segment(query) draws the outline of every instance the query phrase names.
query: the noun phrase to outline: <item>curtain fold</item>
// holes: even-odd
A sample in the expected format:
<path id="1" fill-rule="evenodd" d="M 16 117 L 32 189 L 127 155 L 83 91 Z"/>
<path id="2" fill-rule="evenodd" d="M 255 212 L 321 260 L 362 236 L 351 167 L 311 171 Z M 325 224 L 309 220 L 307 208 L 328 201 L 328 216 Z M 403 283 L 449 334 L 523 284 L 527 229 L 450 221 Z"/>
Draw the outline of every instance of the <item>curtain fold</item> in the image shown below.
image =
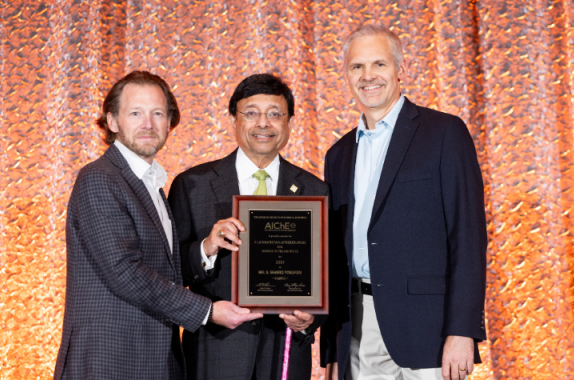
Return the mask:
<path id="1" fill-rule="evenodd" d="M 345 84 L 342 65 L 342 46 L 347 35 L 362 23 L 371 22 L 391 27 L 402 39 L 409 70 L 403 93 L 416 103 L 460 116 L 467 124 L 475 142 L 485 180 L 489 236 L 488 279 L 486 309 L 489 340 L 480 345 L 484 360 L 471 379 L 567 379 L 574 373 L 574 261 L 572 209 L 574 205 L 574 4 L 569 0 L 526 1 L 468 0 L 365 0 L 213 1 L 199 0 L 104 0 L 85 2 L 77 0 L 41 1 L 24 0 L 0 2 L 0 196 L 0 366 L 2 379 L 51 378 L 60 341 L 65 292 L 65 223 L 67 202 L 78 170 L 106 150 L 95 124 L 105 94 L 120 77 L 134 69 L 147 70 L 162 76 L 172 86 L 182 112 L 182 120 L 157 158 L 172 178 L 187 167 L 222 157 L 234 149 L 234 133 L 226 107 L 236 85 L 247 75 L 263 72 L 278 73 L 290 83 L 296 97 L 295 124 L 289 143 L 282 153 L 290 161 L 322 177 L 324 153 L 338 138 L 355 126 L 360 113 Z M 313 377 L 319 380 L 321 372 L 316 364 Z"/>

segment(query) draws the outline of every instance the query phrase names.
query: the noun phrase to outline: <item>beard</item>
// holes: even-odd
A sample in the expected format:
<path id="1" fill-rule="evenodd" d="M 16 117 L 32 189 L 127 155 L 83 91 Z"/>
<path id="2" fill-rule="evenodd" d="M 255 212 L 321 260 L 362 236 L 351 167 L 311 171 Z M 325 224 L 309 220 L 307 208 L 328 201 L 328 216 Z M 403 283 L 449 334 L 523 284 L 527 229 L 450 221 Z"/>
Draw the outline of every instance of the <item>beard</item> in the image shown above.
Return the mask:
<path id="1" fill-rule="evenodd" d="M 153 131 L 142 131 L 137 133 L 132 136 L 127 136 L 124 132 L 124 130 L 118 122 L 118 129 L 119 131 L 117 135 L 118 140 L 128 148 L 139 156 L 145 158 L 153 157 L 165 144 L 167 137 L 167 133 L 163 136 Z M 152 141 L 145 143 L 137 142 L 137 138 L 142 136 L 155 137 L 156 141 L 154 144 Z"/>

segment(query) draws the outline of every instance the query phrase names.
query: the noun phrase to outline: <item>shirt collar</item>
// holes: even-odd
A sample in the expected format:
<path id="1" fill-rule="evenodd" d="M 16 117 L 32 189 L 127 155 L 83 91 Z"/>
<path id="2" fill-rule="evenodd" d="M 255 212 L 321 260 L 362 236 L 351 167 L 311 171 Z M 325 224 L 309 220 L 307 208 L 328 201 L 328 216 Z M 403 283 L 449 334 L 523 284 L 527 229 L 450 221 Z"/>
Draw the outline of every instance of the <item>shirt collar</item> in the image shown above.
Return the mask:
<path id="1" fill-rule="evenodd" d="M 144 160 L 118 140 L 116 138 L 114 144 L 128 163 L 131 169 L 139 179 L 143 179 L 144 175 L 150 176 L 154 178 L 155 186 L 159 188 L 164 186 L 167 181 L 168 175 L 161 165 L 154 160 L 151 165 Z"/>
<path id="2" fill-rule="evenodd" d="M 393 131 L 400 112 L 404 103 L 404 96 L 401 94 L 398 100 L 388 114 L 381 120 L 375 124 L 375 131 L 370 131 L 376 135 L 381 133 L 383 127 L 390 127 Z M 358 125 L 358 128 L 356 136 L 356 141 L 358 142 L 360 138 L 364 133 L 368 131 L 367 126 L 364 115 L 362 112 Z"/>
<path id="3" fill-rule="evenodd" d="M 239 183 L 242 183 L 247 180 L 252 178 L 253 174 L 260 169 L 248 158 L 241 148 L 238 148 L 236 159 L 236 169 L 238 177 Z M 272 181 L 277 181 L 279 173 L 279 168 L 280 164 L 279 155 L 277 155 L 273 161 L 265 168 L 263 168 L 268 174 Z"/>

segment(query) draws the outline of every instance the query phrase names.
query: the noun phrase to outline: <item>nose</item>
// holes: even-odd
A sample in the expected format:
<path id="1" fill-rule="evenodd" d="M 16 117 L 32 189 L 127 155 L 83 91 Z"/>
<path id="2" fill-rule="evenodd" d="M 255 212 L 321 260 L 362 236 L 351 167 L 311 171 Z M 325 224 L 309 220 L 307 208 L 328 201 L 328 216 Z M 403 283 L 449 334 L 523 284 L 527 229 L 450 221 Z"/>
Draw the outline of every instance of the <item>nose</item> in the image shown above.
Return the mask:
<path id="1" fill-rule="evenodd" d="M 269 127 L 269 120 L 266 113 L 261 113 L 260 116 L 257 121 L 257 126 L 260 128 L 265 128 Z"/>
<path id="2" fill-rule="evenodd" d="M 371 81 L 369 80 L 375 79 L 376 75 L 374 72 L 374 71 L 370 66 L 366 66 L 368 67 L 365 67 L 362 77 L 363 77 L 362 79 L 366 81 Z"/>
<path id="3" fill-rule="evenodd" d="M 146 113 L 145 112 L 144 117 L 142 128 L 147 129 L 153 129 L 153 117 L 152 113 Z"/>

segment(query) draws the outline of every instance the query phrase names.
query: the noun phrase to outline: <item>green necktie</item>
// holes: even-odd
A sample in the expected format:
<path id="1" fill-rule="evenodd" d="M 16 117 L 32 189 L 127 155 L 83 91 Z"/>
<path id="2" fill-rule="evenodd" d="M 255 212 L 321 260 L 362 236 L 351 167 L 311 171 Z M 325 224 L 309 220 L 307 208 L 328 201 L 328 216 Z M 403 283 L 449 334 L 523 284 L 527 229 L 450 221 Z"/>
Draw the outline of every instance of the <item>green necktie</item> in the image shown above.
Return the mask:
<path id="1" fill-rule="evenodd" d="M 253 177 L 259 181 L 259 185 L 258 186 L 253 194 L 254 195 L 267 195 L 267 193 L 266 178 L 270 176 L 269 175 L 265 170 L 259 170 L 253 174 Z"/>

